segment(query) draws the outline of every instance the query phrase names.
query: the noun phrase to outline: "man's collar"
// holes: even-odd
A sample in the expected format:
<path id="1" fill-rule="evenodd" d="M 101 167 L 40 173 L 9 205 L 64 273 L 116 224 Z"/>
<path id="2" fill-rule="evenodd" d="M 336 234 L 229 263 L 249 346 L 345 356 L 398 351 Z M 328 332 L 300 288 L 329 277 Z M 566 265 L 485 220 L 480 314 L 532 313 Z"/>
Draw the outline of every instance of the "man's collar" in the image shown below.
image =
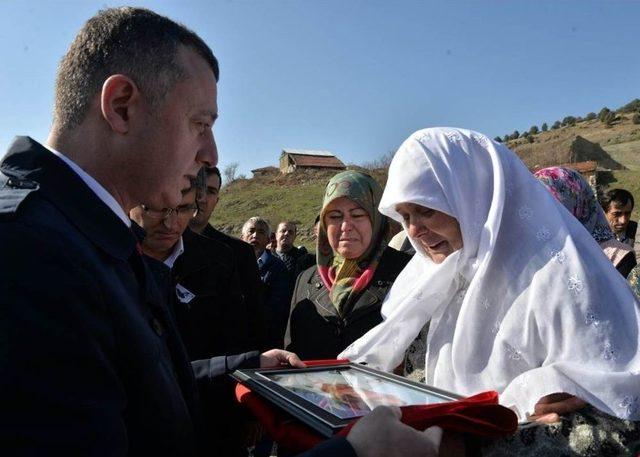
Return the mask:
<path id="1" fill-rule="evenodd" d="M 178 257 L 184 252 L 184 244 L 182 235 L 178 240 L 173 249 L 171 254 L 162 262 L 170 268 L 173 268 L 173 266 Z"/>
<path id="2" fill-rule="evenodd" d="M 62 153 L 43 143 L 43 146 L 58 157 L 69 166 L 100 199 L 104 203 L 120 218 L 127 227 L 131 227 L 131 222 L 124 210 L 110 193 L 95 179 L 69 158 Z"/>
<path id="3" fill-rule="evenodd" d="M 131 231 L 114 213 L 63 160 L 29 137 L 16 137 L 0 165 L 1 171 L 7 176 L 32 180 L 41 185 L 37 193 L 56 206 L 85 236 L 109 255 L 126 261 L 134 251 L 136 246 L 136 240 Z"/>
<path id="4" fill-rule="evenodd" d="M 267 262 L 268 258 L 269 260 L 270 253 L 268 249 L 265 249 L 262 254 L 258 257 L 258 262 L 261 266 L 262 265 Z"/>

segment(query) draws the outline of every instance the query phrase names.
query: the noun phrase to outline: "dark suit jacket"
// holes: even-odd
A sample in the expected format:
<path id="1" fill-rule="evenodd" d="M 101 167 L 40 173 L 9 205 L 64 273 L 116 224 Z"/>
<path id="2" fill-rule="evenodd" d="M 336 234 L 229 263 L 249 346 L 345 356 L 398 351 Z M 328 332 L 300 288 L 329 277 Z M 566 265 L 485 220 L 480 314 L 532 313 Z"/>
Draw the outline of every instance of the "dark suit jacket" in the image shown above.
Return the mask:
<path id="1" fill-rule="evenodd" d="M 234 354 L 259 348 L 251 332 L 250 324 L 251 316 L 244 298 L 240 282 L 236 260 L 230 247 L 213 239 L 201 236 L 187 229 L 183 235 L 184 251 L 177 259 L 172 270 L 174 287 L 180 286 L 193 293 L 196 297 L 179 299 L 175 291 L 172 295 L 179 330 L 191 360 L 201 359 L 223 354 Z"/>
<path id="2" fill-rule="evenodd" d="M 262 285 L 258 271 L 254 250 L 249 244 L 237 238 L 228 235 L 216 229 L 208 224 L 202 232 L 202 236 L 212 239 L 229 247 L 230 248 L 238 270 L 238 275 L 240 282 L 240 286 L 249 317 L 249 329 L 252 340 L 253 347 L 261 349 L 272 349 L 266 346 L 265 337 L 266 333 L 265 322 L 265 318 L 262 307 Z"/>
<path id="3" fill-rule="evenodd" d="M 173 456 L 196 455 L 199 450 L 196 440 L 200 416 L 194 371 L 203 379 L 247 361 L 245 356 L 205 360 L 190 366 L 170 312 L 147 264 L 138 253 L 134 235 L 65 163 L 30 138 L 20 137 L 13 144 L 0 165 L 0 263 L 4 267 L 0 276 L 0 449 L 1 455 L 72 455 L 113 456 L 136 455 Z M 345 440 L 329 440 L 325 445 L 310 452 L 308 456 L 355 455 Z"/>
<path id="4" fill-rule="evenodd" d="M 264 295 L 263 312 L 265 316 L 267 346 L 273 348 L 283 348 L 283 340 L 286 328 L 292 292 L 291 282 L 291 275 L 287 270 L 285 264 L 268 250 L 265 250 L 263 254 L 258 260 L 258 268 L 260 276 L 264 285 Z"/>
<path id="5" fill-rule="evenodd" d="M 340 316 L 330 299 L 328 291 L 317 272 L 316 266 L 310 268 L 299 276 L 292 300 L 291 311 L 285 339 L 286 349 L 296 353 L 303 359 L 333 359 L 351 343 L 382 321 L 380 310 L 383 300 L 397 276 L 412 257 L 387 246 L 369 284 Z"/>
<path id="6" fill-rule="evenodd" d="M 193 374 L 164 302 L 136 248 L 136 241 L 130 230 L 82 181 L 66 164 L 30 138 L 18 138 L 3 161 L 0 170 L 11 179 L 0 186 L 0 200 L 15 202 L 3 208 L 0 226 L 0 264 L 4 265 L 0 279 L 0 405 L 0 441 L 4 455 L 28 454 L 33 455 L 196 455 L 197 400 Z M 24 198 L 18 198 L 26 186 L 36 188 Z"/>

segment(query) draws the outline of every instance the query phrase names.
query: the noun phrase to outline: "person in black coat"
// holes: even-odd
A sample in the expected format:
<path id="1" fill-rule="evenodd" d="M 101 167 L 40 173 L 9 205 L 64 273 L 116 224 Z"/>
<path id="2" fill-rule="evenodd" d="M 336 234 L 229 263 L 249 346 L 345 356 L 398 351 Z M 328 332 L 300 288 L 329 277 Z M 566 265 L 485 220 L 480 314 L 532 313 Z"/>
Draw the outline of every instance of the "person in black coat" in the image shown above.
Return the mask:
<path id="1" fill-rule="evenodd" d="M 205 237 L 227 246 L 231 249 L 231 255 L 236 265 L 241 291 L 247 312 L 251 317 L 248 321 L 250 338 L 253 343 L 253 347 L 259 348 L 264 350 L 269 349 L 265 341 L 265 318 L 262 311 L 262 298 L 261 294 L 262 286 L 253 248 L 244 241 L 226 234 L 214 228 L 209 222 L 212 214 L 219 201 L 219 195 L 221 184 L 221 176 L 218 167 L 202 167 L 197 176 L 197 201 L 199 209 L 198 213 L 190 222 L 190 229 Z"/>
<path id="2" fill-rule="evenodd" d="M 317 247 L 317 265 L 308 269 L 299 276 L 293 295 L 289 320 L 285 340 L 285 348 L 295 352 L 303 359 L 333 359 L 350 344 L 383 320 L 380 311 L 383 300 L 395 279 L 411 257 L 387 246 L 389 221 L 376 210 L 383 191 L 374 179 L 362 172 L 348 171 L 337 174 L 328 184 L 321 213 Z"/>
<path id="3" fill-rule="evenodd" d="M 25 136 L 17 138 L 0 164 L 0 322 L 0 455 L 81 455 L 104 456 L 147 455 L 195 456 L 205 454 L 197 439 L 207 432 L 199 427 L 199 401 L 195 382 L 227 371 L 232 366 L 298 364 L 295 357 L 282 351 L 213 358 L 190 364 L 164 297 L 138 247 L 126 212 L 141 203 L 158 208 L 174 208 L 181 200 L 180 189 L 201 165 L 215 165 L 218 157 L 209 127 L 216 117 L 217 60 L 200 38 L 185 28 L 146 9 L 124 7 L 103 10 L 87 22 L 63 58 L 57 79 L 54 121 L 46 147 Z M 388 407 L 368 415 L 345 439 L 331 439 L 309 452 L 308 456 L 364 456 L 381 447 L 365 437 L 390 428 L 396 437 L 381 443 L 390 447 L 415 435 Z M 414 444 L 426 446 L 419 438 Z"/>

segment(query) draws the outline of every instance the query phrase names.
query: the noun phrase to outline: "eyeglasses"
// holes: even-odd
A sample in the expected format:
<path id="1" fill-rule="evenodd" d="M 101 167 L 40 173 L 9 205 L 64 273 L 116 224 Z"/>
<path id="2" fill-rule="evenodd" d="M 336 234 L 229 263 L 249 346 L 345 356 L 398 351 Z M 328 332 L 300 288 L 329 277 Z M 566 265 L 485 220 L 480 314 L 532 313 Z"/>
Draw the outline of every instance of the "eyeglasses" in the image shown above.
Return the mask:
<path id="1" fill-rule="evenodd" d="M 199 211 L 197 205 L 189 205 L 179 206 L 175 208 L 166 208 L 159 210 L 155 210 L 150 208 L 145 205 L 141 205 L 142 208 L 145 214 L 151 218 L 156 219 L 160 219 L 164 220 L 168 218 L 174 214 L 181 218 L 191 218 L 196 217 Z"/>

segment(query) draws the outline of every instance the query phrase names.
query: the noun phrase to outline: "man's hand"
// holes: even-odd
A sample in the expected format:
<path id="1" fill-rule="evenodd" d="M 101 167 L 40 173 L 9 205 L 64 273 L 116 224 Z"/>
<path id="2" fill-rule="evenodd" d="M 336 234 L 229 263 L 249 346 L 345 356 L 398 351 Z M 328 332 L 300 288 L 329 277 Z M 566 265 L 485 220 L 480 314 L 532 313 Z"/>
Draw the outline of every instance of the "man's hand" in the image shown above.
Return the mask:
<path id="1" fill-rule="evenodd" d="M 551 424 L 560 420 L 560 415 L 573 412 L 586 406 L 586 402 L 579 398 L 565 393 L 556 393 L 542 397 L 534 407 L 534 414 L 528 417 L 530 420 L 547 424 Z"/>
<path id="2" fill-rule="evenodd" d="M 269 368 L 283 366 L 287 365 L 298 368 L 305 368 L 306 366 L 295 353 L 279 349 L 273 349 L 260 354 L 260 368 Z"/>
<path id="3" fill-rule="evenodd" d="M 402 414 L 399 408 L 380 406 L 358 421 L 346 438 L 354 449 L 358 457 L 407 457 L 411 456 L 434 457 L 438 455 L 438 446 L 442 433 L 441 429 L 434 427 L 428 429 L 424 432 L 420 432 L 411 427 L 400 422 Z"/>

